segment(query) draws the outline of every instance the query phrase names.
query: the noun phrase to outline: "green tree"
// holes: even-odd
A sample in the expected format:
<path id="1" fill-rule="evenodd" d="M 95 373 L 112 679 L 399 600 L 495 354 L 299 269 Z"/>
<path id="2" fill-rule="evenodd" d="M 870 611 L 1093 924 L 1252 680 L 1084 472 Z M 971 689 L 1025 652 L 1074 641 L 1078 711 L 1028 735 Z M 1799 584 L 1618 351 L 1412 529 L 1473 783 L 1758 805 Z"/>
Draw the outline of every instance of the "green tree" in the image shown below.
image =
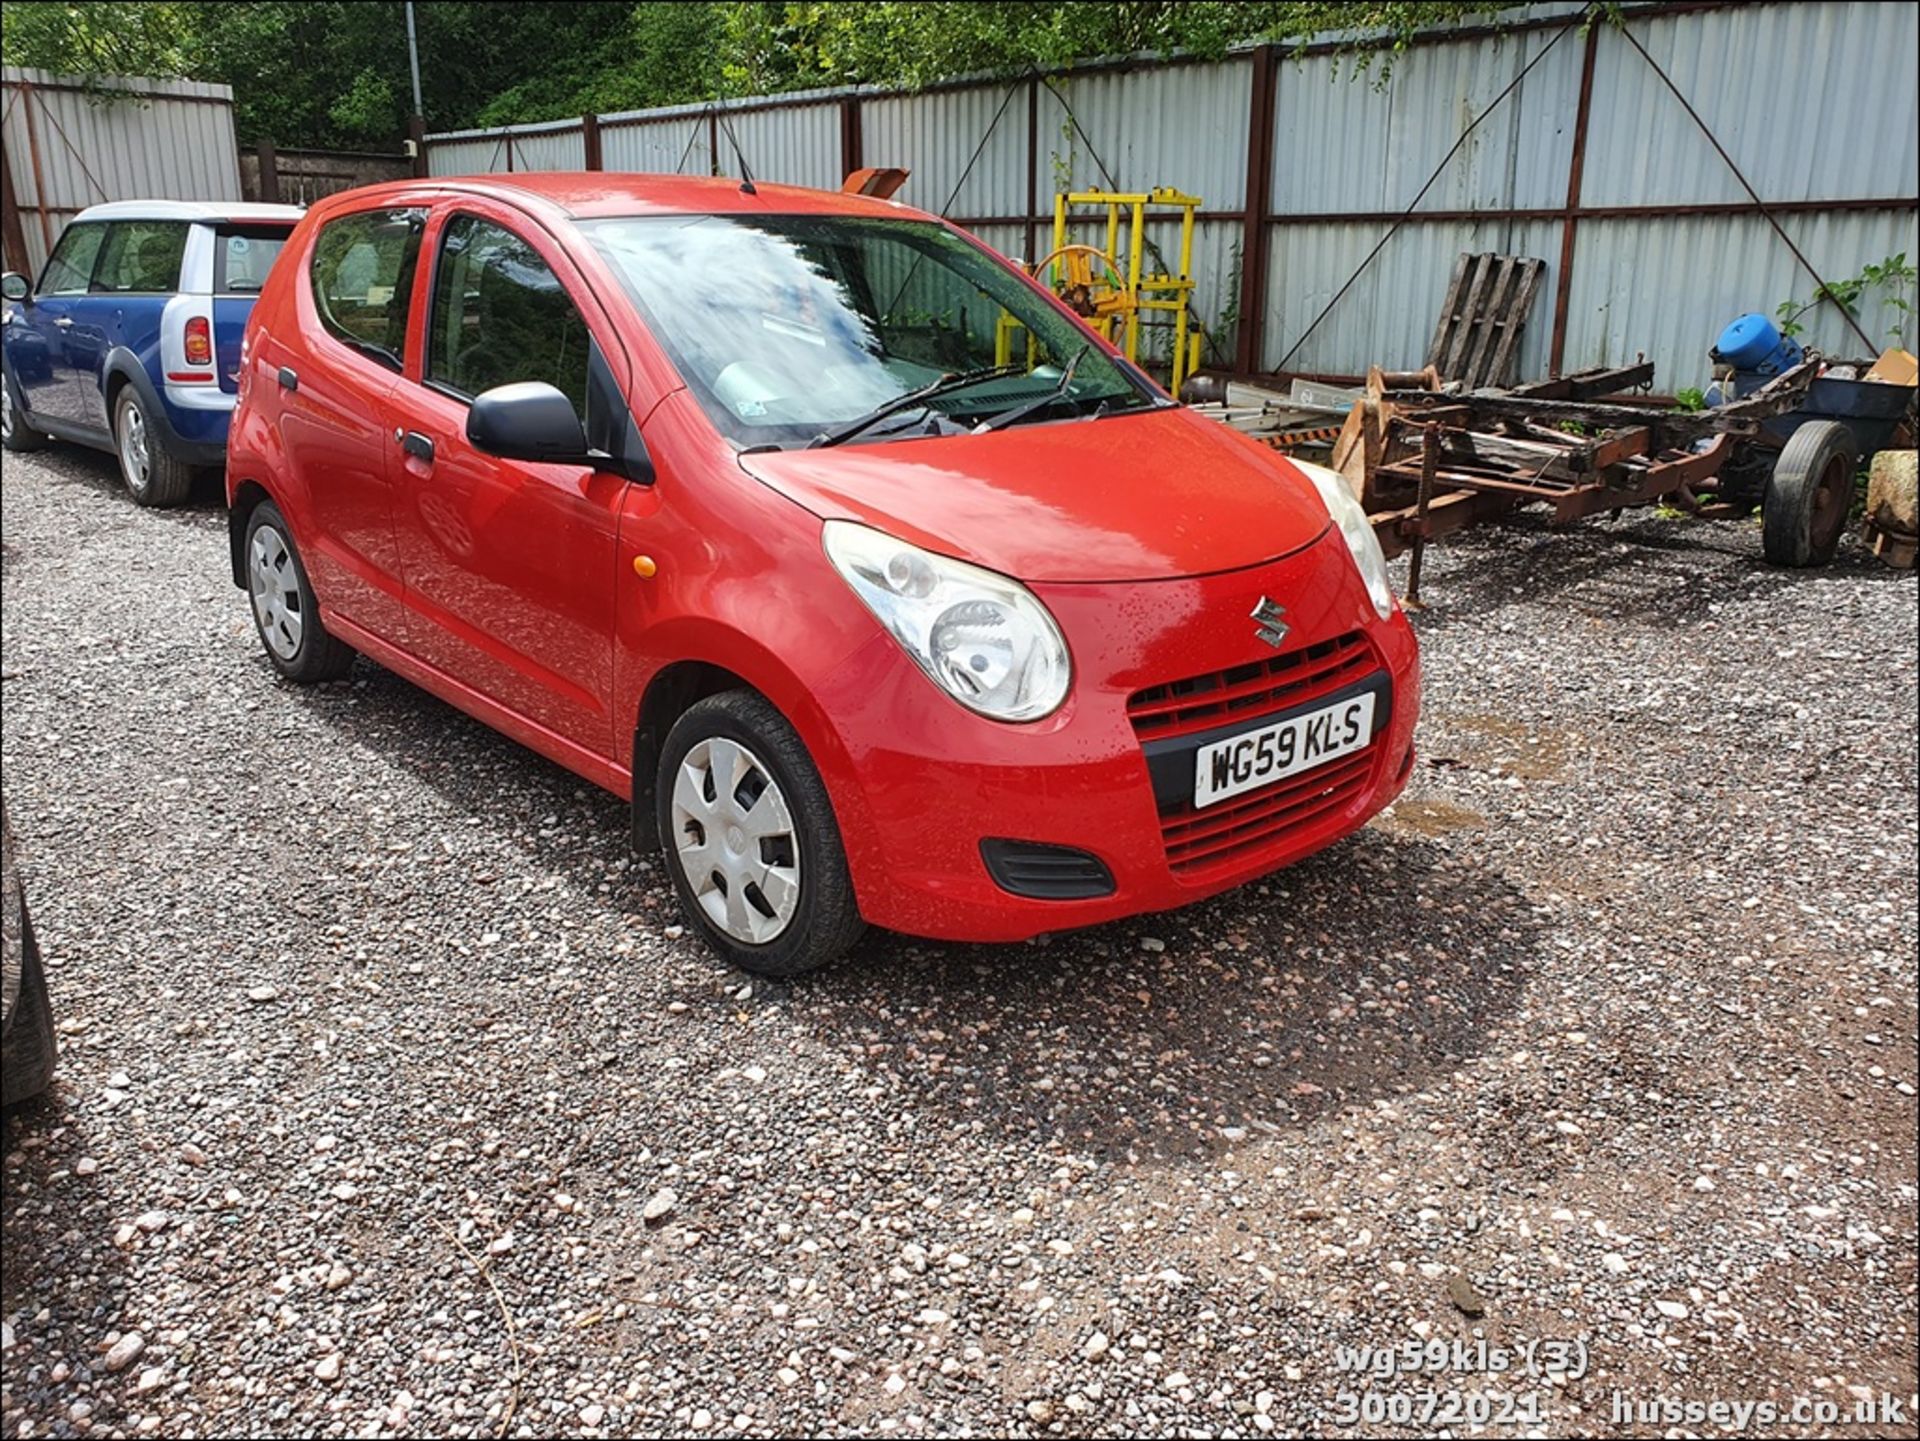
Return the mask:
<path id="1" fill-rule="evenodd" d="M 1361 65 L 1391 54 L 1422 26 L 1507 7 L 1456 3 L 1231 3 L 1227 0 L 1008 0 L 1001 4 L 972 0 L 583 0 L 579 3 L 505 3 L 501 0 L 420 0 L 416 7 L 425 113 L 431 129 L 460 129 L 826 85 L 861 83 L 915 87 L 946 76 L 1066 65 L 1094 57 L 1179 49 L 1209 56 L 1248 39 L 1290 40 L 1330 28 L 1366 32 L 1354 52 Z M 389 149 L 402 137 L 412 105 L 401 0 L 0 0 L 4 60 L 99 80 L 112 75 L 179 75 L 232 85 L 240 140 Z"/>

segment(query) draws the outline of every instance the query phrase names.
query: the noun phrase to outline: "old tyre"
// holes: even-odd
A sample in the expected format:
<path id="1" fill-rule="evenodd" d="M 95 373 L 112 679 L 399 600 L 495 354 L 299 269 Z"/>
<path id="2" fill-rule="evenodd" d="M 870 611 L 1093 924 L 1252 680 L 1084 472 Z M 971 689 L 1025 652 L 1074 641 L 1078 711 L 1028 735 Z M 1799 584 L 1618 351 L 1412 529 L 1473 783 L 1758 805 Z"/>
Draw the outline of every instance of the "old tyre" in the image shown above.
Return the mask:
<path id="1" fill-rule="evenodd" d="M 264 500 L 249 515 L 244 550 L 248 592 L 256 627 L 270 662 L 280 674 L 297 683 L 313 683 L 340 678 L 349 671 L 355 652 L 325 629 L 314 594 L 286 523 L 275 504 Z"/>
<path id="2" fill-rule="evenodd" d="M 48 443 L 50 437 L 28 424 L 23 408 L 17 403 L 15 389 L 11 377 L 0 378 L 0 444 L 7 452 L 24 453 L 39 450 Z"/>
<path id="3" fill-rule="evenodd" d="M 1856 453 L 1852 434 L 1844 425 L 1829 421 L 1809 421 L 1796 429 L 1783 449 L 1765 488 L 1762 506 L 1764 556 L 1770 564 L 1798 568 L 1825 564 L 1832 559 L 1852 505 L 1855 489 Z"/>
<path id="4" fill-rule="evenodd" d="M 821 967 L 845 952 L 863 931 L 834 814 L 823 783 L 797 733 L 773 705 L 752 691 L 735 690 L 706 697 L 687 709 L 672 726 L 662 748 L 655 792 L 659 835 L 682 908 L 710 945 L 742 969 L 762 976 L 792 976 Z"/>
<path id="5" fill-rule="evenodd" d="M 191 489 L 192 468 L 169 455 L 138 393 L 130 384 L 121 390 L 115 404 L 114 439 L 123 479 L 132 498 L 143 507 L 169 507 L 179 505 L 187 499 Z"/>
<path id="6" fill-rule="evenodd" d="M 7 966 L 19 975 L 6 977 L 9 1001 L 0 1028 L 0 1105 L 10 1106 L 47 1089 L 57 1054 L 54 1024 L 41 961 L 24 905 L 18 911 L 19 936 L 8 938 Z"/>

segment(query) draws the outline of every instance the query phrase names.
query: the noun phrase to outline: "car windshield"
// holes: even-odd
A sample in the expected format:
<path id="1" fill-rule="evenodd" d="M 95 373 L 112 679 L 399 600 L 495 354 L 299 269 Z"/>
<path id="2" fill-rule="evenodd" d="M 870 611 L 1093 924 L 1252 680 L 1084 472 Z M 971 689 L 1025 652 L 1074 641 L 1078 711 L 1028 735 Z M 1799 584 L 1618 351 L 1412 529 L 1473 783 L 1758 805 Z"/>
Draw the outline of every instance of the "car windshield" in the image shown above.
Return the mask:
<path id="1" fill-rule="evenodd" d="M 941 225 L 923 221 L 857 217 L 682 216 L 585 222 L 581 228 L 619 276 L 653 334 L 716 426 L 742 446 L 811 444 L 828 437 L 859 443 L 970 429 L 999 415 L 1021 422 L 1095 415 L 1154 404 L 1154 396 L 1006 265 Z M 901 399 L 919 390 L 931 393 L 904 405 Z"/>

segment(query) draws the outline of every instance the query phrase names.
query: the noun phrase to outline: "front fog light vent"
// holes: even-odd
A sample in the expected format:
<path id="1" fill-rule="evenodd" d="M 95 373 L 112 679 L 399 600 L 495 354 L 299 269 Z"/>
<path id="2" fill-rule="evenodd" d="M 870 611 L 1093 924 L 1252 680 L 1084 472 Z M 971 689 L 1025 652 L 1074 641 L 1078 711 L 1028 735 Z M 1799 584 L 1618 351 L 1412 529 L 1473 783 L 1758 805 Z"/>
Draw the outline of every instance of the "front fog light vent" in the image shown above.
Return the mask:
<path id="1" fill-rule="evenodd" d="M 1034 899 L 1057 900 L 1096 898 L 1112 894 L 1116 888 L 1111 872 L 1098 857 L 1070 847 L 1004 839 L 988 839 L 981 843 L 982 856 L 993 881 L 1011 894 Z"/>

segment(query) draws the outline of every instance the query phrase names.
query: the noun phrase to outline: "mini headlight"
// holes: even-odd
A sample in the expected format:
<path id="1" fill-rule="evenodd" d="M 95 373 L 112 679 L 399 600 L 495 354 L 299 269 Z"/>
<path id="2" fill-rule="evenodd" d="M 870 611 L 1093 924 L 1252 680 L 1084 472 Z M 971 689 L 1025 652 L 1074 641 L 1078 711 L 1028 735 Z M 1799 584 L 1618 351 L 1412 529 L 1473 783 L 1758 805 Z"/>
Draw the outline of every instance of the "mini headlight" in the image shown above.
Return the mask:
<path id="1" fill-rule="evenodd" d="M 1383 553 L 1364 510 L 1340 475 L 1324 467 L 1295 460 L 1294 464 L 1312 480 L 1329 512 L 1330 517 L 1345 539 L 1377 613 L 1384 620 L 1391 616 L 1395 602 Z"/>
<path id="2" fill-rule="evenodd" d="M 1064 638 L 1046 608 L 1023 586 L 999 574 L 923 550 L 862 525 L 833 519 L 824 525 L 823 545 L 830 562 L 926 675 L 962 705 L 1000 721 L 1032 721 L 1050 714 L 1065 700 L 1072 672 Z"/>

